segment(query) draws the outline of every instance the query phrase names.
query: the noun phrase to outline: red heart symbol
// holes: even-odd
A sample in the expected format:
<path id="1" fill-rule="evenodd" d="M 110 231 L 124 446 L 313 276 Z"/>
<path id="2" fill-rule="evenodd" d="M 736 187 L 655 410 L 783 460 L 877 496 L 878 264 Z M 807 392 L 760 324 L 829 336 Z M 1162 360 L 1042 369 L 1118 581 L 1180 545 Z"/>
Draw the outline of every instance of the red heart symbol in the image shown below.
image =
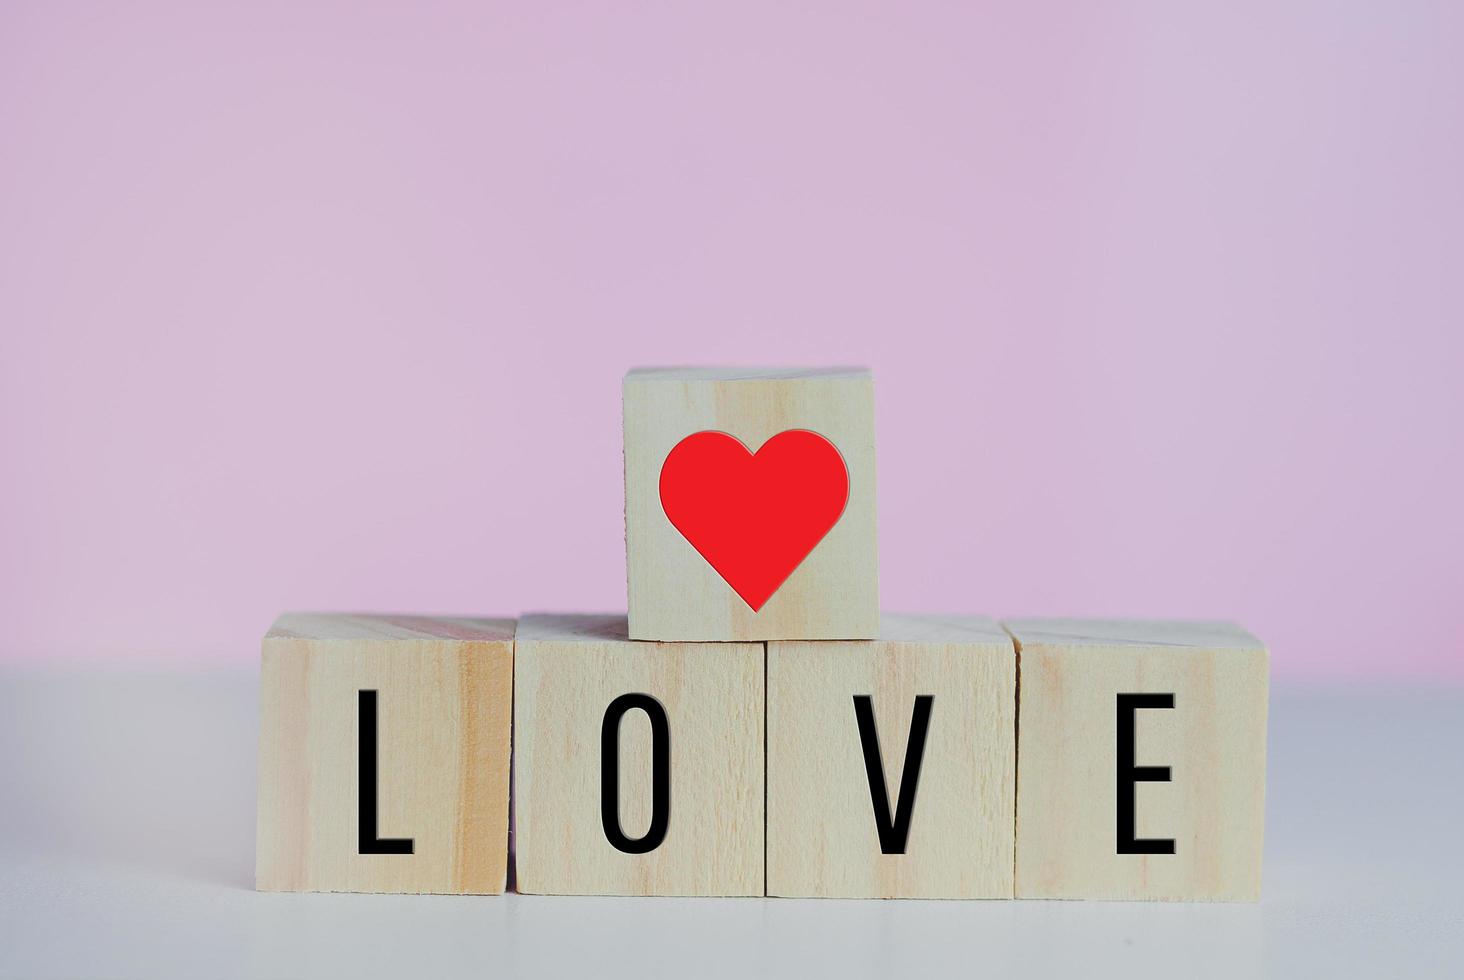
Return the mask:
<path id="1" fill-rule="evenodd" d="M 683 438 L 669 453 L 661 469 L 659 491 L 664 512 L 673 525 L 756 613 L 841 518 L 848 499 L 848 472 L 841 454 L 829 440 L 810 430 L 787 430 L 772 437 L 754 454 L 735 437 L 719 431 L 702 431 Z"/>

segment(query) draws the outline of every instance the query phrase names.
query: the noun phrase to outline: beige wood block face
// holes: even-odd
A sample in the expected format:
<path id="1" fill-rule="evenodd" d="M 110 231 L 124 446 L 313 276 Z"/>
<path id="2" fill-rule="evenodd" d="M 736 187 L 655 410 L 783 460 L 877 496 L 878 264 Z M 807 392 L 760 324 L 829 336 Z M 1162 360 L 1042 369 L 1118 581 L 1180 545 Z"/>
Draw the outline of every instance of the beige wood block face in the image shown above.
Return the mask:
<path id="1" fill-rule="evenodd" d="M 873 388 L 870 372 L 860 369 L 797 370 L 755 369 L 650 369 L 630 371 L 624 382 L 624 430 L 626 478 L 626 521 L 630 636 L 637 639 L 674 640 L 854 639 L 876 637 L 878 627 Z M 839 520 L 756 613 L 670 522 L 660 500 L 660 472 L 669 453 L 685 437 L 708 429 L 733 435 L 755 454 L 772 436 L 790 429 L 810 429 L 832 442 L 843 458 L 850 479 L 847 504 Z"/>
<path id="2" fill-rule="evenodd" d="M 782 896 L 902 898 L 1012 898 L 1014 846 L 1016 659 L 1011 639 L 988 617 L 883 617 L 878 641 L 768 643 L 768 894 Z M 860 694 L 871 698 L 890 817 L 898 806 L 917 696 L 931 695 L 924 745 L 904 853 L 883 853 L 854 701 Z"/>
<path id="3" fill-rule="evenodd" d="M 281 617 L 263 640 L 256 883 L 259 890 L 500 894 L 505 888 L 508 840 L 508 791 L 514 621 L 502 620 L 312 614 L 288 614 Z M 412 854 L 360 854 L 361 690 L 376 690 L 377 746 L 377 838 L 411 838 Z"/>
<path id="4" fill-rule="evenodd" d="M 518 635 L 515 713 L 515 840 L 518 891 L 537 894 L 750 896 L 764 893 L 764 649 L 762 645 L 629 642 L 623 616 L 528 616 L 521 621 Z M 618 696 L 647 693 L 664 708 L 669 736 L 669 802 L 664 839 L 646 854 L 626 853 L 611 845 L 602 815 L 602 728 L 608 707 Z M 627 839 L 645 838 L 653 827 L 653 751 L 651 723 L 645 710 L 630 710 L 620 719 L 617 824 Z"/>
<path id="5" fill-rule="evenodd" d="M 1230 624 L 1127 621 L 1015 620 L 1005 623 L 1019 648 L 1017 883 L 1017 898 L 1253 901 L 1259 899 L 1263 835 L 1269 654 L 1256 638 Z M 1170 781 L 1139 781 L 1132 790 L 1134 838 L 1174 841 L 1174 853 L 1119 853 L 1119 762 L 1169 769 Z M 1120 760 L 1119 694 L 1173 695 L 1173 708 L 1141 708 L 1133 713 L 1133 759 Z"/>

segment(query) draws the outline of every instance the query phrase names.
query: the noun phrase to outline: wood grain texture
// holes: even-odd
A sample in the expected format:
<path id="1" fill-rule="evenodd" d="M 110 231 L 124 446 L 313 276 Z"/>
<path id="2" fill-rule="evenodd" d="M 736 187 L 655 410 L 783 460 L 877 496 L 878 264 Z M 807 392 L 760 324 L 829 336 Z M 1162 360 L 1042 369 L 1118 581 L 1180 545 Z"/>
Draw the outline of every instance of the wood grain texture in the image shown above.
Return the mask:
<path id="1" fill-rule="evenodd" d="M 1011 639 L 988 617 L 883 617 L 878 641 L 768 643 L 768 894 L 782 896 L 901 898 L 1012 898 L 1014 848 L 1016 660 Z M 917 695 L 934 695 L 905 854 L 882 854 L 853 702 L 855 695 L 871 695 L 890 806 L 896 806 Z"/>
<path id="2" fill-rule="evenodd" d="M 514 622 L 510 620 L 308 614 L 286 614 L 263 640 L 256 885 L 259 890 L 501 894 L 505 887 L 508 840 L 508 792 Z M 413 838 L 414 854 L 358 854 L 359 690 L 378 691 L 378 835 Z"/>
<path id="3" fill-rule="evenodd" d="M 624 616 L 527 616 L 519 624 L 515 689 L 515 841 L 518 890 L 538 894 L 692 895 L 762 896 L 764 888 L 764 649 L 762 645 L 629 642 Z M 610 701 L 625 693 L 648 693 L 664 706 L 670 728 L 670 814 L 666 837 L 657 849 L 640 855 L 619 852 L 608 842 L 601 819 L 601 727 Z M 630 711 L 620 725 L 619 823 L 628 837 L 643 836 L 651 822 L 651 738 L 649 721 L 643 711 Z"/>
<path id="4" fill-rule="evenodd" d="M 629 635 L 635 639 L 695 641 L 874 638 L 878 631 L 873 388 L 872 376 L 863 369 L 789 370 L 767 369 L 648 369 L 631 371 L 624 380 L 624 416 Z M 684 437 L 702 430 L 718 430 L 734 436 L 755 453 L 771 436 L 789 429 L 810 429 L 830 440 L 843 456 L 850 478 L 849 502 L 838 522 L 757 613 L 748 606 L 669 522 L 659 500 L 659 472 L 670 450 Z"/>
<path id="5" fill-rule="evenodd" d="M 1255 901 L 1260 895 L 1266 753 L 1268 653 L 1257 639 L 1234 625 L 1219 623 L 1065 620 L 1013 620 L 1006 623 L 1019 648 L 1019 747 L 1016 897 L 1022 898 Z M 1137 837 L 1175 840 L 1175 854 L 1118 854 L 1117 844 L 1117 695 L 1121 693 L 1173 693 L 1174 708 L 1136 711 L 1134 753 L 1138 766 L 1170 766 L 1172 782 L 1140 782 L 1134 792 Z"/>

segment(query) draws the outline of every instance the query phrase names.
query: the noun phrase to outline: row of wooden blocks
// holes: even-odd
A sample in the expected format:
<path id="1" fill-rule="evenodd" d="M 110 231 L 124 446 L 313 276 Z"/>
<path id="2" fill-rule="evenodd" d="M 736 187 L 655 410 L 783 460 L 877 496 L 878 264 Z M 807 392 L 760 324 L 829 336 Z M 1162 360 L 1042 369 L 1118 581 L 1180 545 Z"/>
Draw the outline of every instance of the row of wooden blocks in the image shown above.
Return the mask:
<path id="1" fill-rule="evenodd" d="M 510 772 L 518 891 L 544 894 L 1253 900 L 1259 897 L 1264 805 L 1268 654 L 1255 637 L 1229 624 L 884 616 L 875 640 L 705 643 L 631 641 L 624 616 L 534 615 L 518 620 L 290 614 L 278 621 L 263 641 L 257 886 L 265 890 L 486 894 L 504 891 L 510 845 Z"/>

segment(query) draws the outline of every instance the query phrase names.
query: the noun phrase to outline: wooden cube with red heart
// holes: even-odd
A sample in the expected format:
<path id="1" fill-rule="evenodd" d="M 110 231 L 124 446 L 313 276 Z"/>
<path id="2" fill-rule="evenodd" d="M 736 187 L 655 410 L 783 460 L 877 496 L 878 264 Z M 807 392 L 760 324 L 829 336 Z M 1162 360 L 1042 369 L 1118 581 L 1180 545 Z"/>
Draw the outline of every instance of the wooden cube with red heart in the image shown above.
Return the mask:
<path id="1" fill-rule="evenodd" d="M 673 369 L 633 369 L 624 380 L 624 408 L 629 634 L 633 640 L 729 641 L 783 639 L 872 639 L 879 631 L 876 545 L 873 380 L 864 369 Z"/>

